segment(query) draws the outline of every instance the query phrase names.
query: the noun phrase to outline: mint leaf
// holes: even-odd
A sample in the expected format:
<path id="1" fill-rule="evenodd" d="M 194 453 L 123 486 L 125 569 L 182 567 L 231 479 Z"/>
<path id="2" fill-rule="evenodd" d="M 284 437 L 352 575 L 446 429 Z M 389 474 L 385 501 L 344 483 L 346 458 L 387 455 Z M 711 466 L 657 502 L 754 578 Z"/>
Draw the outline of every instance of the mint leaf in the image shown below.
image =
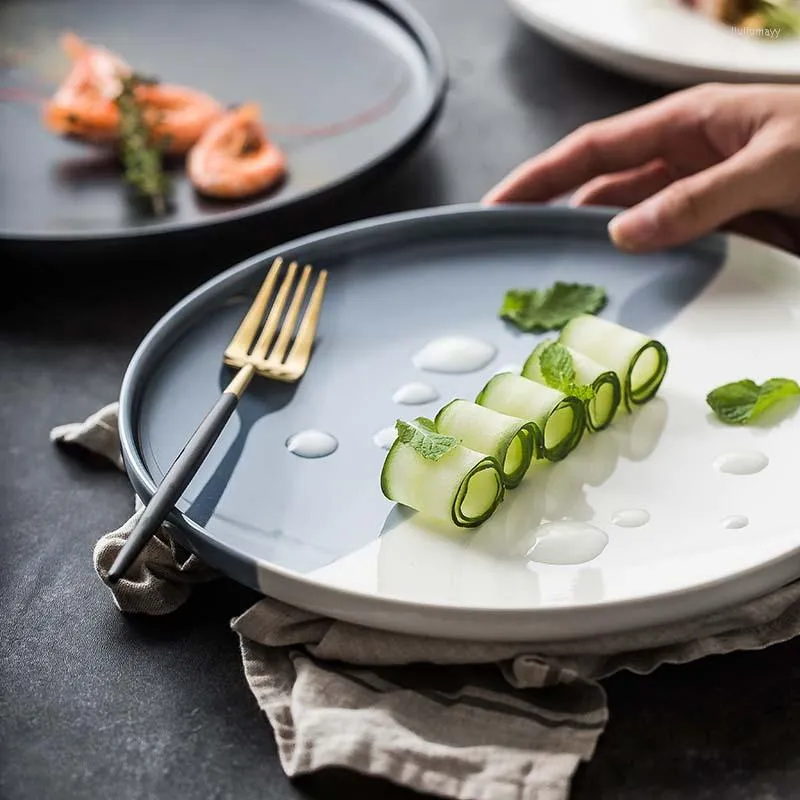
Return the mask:
<path id="1" fill-rule="evenodd" d="M 539 366 L 541 375 L 547 385 L 558 390 L 582 400 L 592 400 L 595 396 L 593 386 L 578 384 L 573 358 L 567 347 L 555 341 L 547 344 L 542 348 L 539 357 Z"/>
<path id="2" fill-rule="evenodd" d="M 557 342 L 552 342 L 543 348 L 539 360 L 541 373 L 547 384 L 555 388 L 559 388 L 573 384 L 576 379 L 575 369 L 573 359 L 567 348 Z"/>
<path id="3" fill-rule="evenodd" d="M 767 0 L 762 0 L 761 6 L 757 13 L 760 18 L 761 27 L 777 30 L 777 36 L 795 35 L 800 34 L 800 12 L 781 4 Z"/>
<path id="4" fill-rule="evenodd" d="M 607 294 L 603 288 L 590 285 L 559 282 L 544 290 L 532 289 L 528 290 L 514 289 L 507 291 L 499 313 L 500 317 L 507 320 L 526 332 L 537 332 L 559 329 L 576 316 L 596 313 L 604 307 L 607 301 Z"/>
<path id="5" fill-rule="evenodd" d="M 574 396 L 581 400 L 591 400 L 595 398 L 596 394 L 594 388 L 590 385 L 572 384 L 562 391 L 566 394 Z"/>
<path id="6" fill-rule="evenodd" d="M 800 386 L 795 380 L 784 378 L 773 378 L 759 385 L 750 379 L 745 379 L 718 387 L 710 392 L 705 400 L 715 414 L 724 424 L 739 425 L 747 424 L 763 415 L 770 408 L 784 400 L 800 394 Z"/>
<path id="7" fill-rule="evenodd" d="M 442 434 L 436 432 L 434 423 L 429 419 L 422 417 L 417 417 L 412 424 L 398 419 L 395 426 L 397 431 L 399 441 L 409 445 L 426 459 L 436 461 L 459 444 L 458 440 L 454 437 Z"/>

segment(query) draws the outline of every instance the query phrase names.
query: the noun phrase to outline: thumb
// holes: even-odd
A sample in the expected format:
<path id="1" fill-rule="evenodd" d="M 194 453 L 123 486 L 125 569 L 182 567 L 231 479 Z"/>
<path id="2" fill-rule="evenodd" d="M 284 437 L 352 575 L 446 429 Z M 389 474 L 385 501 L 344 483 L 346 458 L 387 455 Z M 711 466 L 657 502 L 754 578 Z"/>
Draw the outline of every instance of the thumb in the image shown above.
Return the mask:
<path id="1" fill-rule="evenodd" d="M 755 209 L 764 208 L 768 204 L 774 182 L 769 170 L 769 158 L 749 145 L 726 160 L 698 173 L 679 180 L 637 205 L 615 217 L 609 225 L 609 233 L 613 242 L 622 250 L 641 252 L 677 246 L 707 234 L 735 218 Z"/>

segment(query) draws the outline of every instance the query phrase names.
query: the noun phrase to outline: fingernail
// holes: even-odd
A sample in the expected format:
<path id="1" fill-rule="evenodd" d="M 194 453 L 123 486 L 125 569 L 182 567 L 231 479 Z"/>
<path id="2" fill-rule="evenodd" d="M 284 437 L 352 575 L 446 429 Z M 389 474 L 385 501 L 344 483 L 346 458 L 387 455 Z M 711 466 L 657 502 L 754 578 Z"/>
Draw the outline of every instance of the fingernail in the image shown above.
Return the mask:
<path id="1" fill-rule="evenodd" d="M 608 227 L 610 237 L 615 245 L 621 249 L 631 251 L 638 250 L 651 244 L 655 238 L 657 231 L 657 224 L 654 210 L 645 205 L 639 208 L 621 213 L 612 219 Z"/>

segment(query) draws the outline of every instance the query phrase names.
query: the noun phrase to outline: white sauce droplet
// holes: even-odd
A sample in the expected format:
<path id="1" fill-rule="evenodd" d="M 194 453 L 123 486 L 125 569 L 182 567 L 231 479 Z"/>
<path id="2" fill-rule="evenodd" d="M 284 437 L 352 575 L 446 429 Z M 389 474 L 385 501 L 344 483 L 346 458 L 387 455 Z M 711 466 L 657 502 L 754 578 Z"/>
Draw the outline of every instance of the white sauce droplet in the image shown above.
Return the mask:
<path id="1" fill-rule="evenodd" d="M 721 519 L 721 524 L 723 528 L 733 530 L 738 530 L 746 527 L 749 523 L 749 519 L 743 515 L 731 515 Z"/>
<path id="2" fill-rule="evenodd" d="M 763 470 L 770 463 L 768 458 L 763 452 L 752 450 L 748 450 L 724 454 L 715 459 L 713 466 L 718 470 L 724 473 L 739 475 L 749 475 L 757 473 Z"/>
<path id="3" fill-rule="evenodd" d="M 560 520 L 543 524 L 537 529 L 535 543 L 528 553 L 528 558 L 532 561 L 546 564 L 563 565 L 585 563 L 597 557 L 607 546 L 609 539 L 605 532 L 589 524 L 568 520 Z"/>
<path id="4" fill-rule="evenodd" d="M 515 363 L 510 363 L 502 366 L 493 374 L 497 375 L 505 373 L 520 374 L 522 370 L 522 365 Z"/>
<path id="5" fill-rule="evenodd" d="M 471 372 L 481 369 L 490 363 L 497 353 L 496 348 L 492 345 L 476 338 L 464 336 L 448 336 L 433 340 L 424 346 L 418 353 L 413 356 L 412 361 L 415 367 L 422 370 L 447 373 L 462 373 Z"/>
<path id="6" fill-rule="evenodd" d="M 400 404 L 414 405 L 428 403 L 438 399 L 439 395 L 436 389 L 428 384 L 420 382 L 410 382 L 398 388 L 395 392 L 392 397 L 393 402 Z"/>
<path id="7" fill-rule="evenodd" d="M 386 427 L 377 432 L 373 437 L 374 444 L 380 448 L 388 450 L 396 439 L 397 432 L 395 427 Z"/>
<path id="8" fill-rule="evenodd" d="M 338 448 L 338 440 L 329 433 L 314 429 L 308 429 L 292 435 L 286 442 L 287 449 L 295 455 L 305 458 L 320 458 L 331 454 Z"/>
<path id="9" fill-rule="evenodd" d="M 637 508 L 617 510 L 612 516 L 612 522 L 619 527 L 631 528 L 640 527 L 646 524 L 650 519 L 650 514 L 646 510 Z"/>

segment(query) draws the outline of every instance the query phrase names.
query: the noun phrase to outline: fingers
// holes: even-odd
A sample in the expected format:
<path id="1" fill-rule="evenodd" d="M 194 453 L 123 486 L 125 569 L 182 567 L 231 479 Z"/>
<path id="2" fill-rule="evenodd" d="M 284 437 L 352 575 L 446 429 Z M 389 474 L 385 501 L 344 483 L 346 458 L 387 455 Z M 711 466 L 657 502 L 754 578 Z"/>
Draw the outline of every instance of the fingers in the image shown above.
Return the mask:
<path id="1" fill-rule="evenodd" d="M 522 164 L 484 197 L 484 204 L 516 202 L 546 202 L 575 189 L 600 175 L 638 167 L 663 155 L 676 140 L 682 140 L 696 123 L 701 106 L 693 95 L 698 90 L 687 90 L 626 113 L 583 126 L 540 155 Z"/>
<path id="2" fill-rule="evenodd" d="M 615 244 L 623 250 L 641 252 L 680 245 L 699 237 L 754 209 L 768 207 L 774 176 L 768 164 L 770 154 L 760 154 L 752 144 L 726 160 L 703 171 L 677 181 L 656 194 L 614 218 L 609 226 L 609 233 Z"/>
<path id="3" fill-rule="evenodd" d="M 671 171 L 663 160 L 655 160 L 644 166 L 614 174 L 601 176 L 590 181 L 578 190 L 571 199 L 570 204 L 574 206 L 597 205 L 630 207 L 639 203 L 667 187 L 674 179 Z"/>

